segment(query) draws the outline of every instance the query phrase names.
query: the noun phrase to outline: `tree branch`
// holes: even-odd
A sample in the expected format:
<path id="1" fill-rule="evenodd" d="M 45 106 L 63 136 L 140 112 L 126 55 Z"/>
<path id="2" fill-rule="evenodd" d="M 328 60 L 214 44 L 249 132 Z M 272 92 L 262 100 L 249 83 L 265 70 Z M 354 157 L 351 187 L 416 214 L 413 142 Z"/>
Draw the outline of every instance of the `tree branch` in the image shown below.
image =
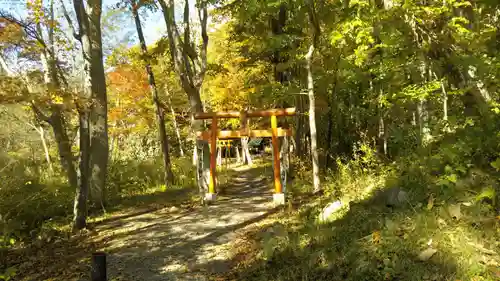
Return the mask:
<path id="1" fill-rule="evenodd" d="M 314 47 L 316 47 L 318 42 L 321 31 L 315 8 L 314 0 L 309 0 L 307 1 L 308 11 L 309 21 L 312 26 L 312 31 L 313 43 Z"/>
<path id="2" fill-rule="evenodd" d="M 63 14 L 71 29 L 73 35 L 76 40 L 81 41 L 81 36 L 80 32 L 76 32 L 75 26 L 74 26 L 71 18 L 64 4 L 63 0 L 59 0 L 61 6 L 63 11 Z"/>
<path id="3" fill-rule="evenodd" d="M 200 20 L 201 28 L 202 44 L 200 52 L 200 60 L 201 60 L 199 73 L 197 75 L 196 83 L 197 83 L 196 87 L 201 87 L 203 82 L 207 67 L 207 50 L 208 44 L 207 23 L 208 15 L 207 8 L 207 4 L 205 0 L 199 0 L 198 5 L 198 13 Z"/>
<path id="4" fill-rule="evenodd" d="M 3 10 L 0 10 L 0 18 L 2 18 L 9 22 L 17 25 L 21 27 L 25 31 L 27 35 L 33 39 L 34 39 L 45 49 L 47 49 L 46 43 L 43 39 L 42 34 L 41 35 L 39 29 L 35 23 L 31 22 L 23 22 L 22 20 L 18 19 L 9 13 Z"/>
<path id="5" fill-rule="evenodd" d="M 33 102 L 32 100 L 30 105 L 34 112 L 37 119 L 44 121 L 50 124 L 50 117 L 46 115 L 35 105 L 34 100 Z"/>

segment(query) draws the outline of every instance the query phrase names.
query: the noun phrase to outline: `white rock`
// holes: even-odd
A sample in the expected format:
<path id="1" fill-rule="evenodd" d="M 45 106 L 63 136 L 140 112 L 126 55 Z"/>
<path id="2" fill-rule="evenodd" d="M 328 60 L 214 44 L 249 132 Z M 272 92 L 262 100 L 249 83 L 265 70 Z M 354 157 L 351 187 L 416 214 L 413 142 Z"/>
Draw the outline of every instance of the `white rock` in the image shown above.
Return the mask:
<path id="1" fill-rule="evenodd" d="M 408 199 L 408 193 L 406 191 L 400 190 L 397 197 L 400 204 L 406 203 Z"/>
<path id="2" fill-rule="evenodd" d="M 418 257 L 421 261 L 426 261 L 430 259 L 437 251 L 437 250 L 432 248 L 428 248 L 420 253 Z"/>
<path id="3" fill-rule="evenodd" d="M 341 201 L 336 201 L 331 203 L 325 207 L 320 215 L 320 221 L 325 221 L 334 213 L 339 210 L 343 207 L 343 205 Z"/>
<path id="4" fill-rule="evenodd" d="M 461 211 L 460 204 L 456 204 L 448 206 L 448 211 L 451 217 L 458 220 L 462 217 Z"/>

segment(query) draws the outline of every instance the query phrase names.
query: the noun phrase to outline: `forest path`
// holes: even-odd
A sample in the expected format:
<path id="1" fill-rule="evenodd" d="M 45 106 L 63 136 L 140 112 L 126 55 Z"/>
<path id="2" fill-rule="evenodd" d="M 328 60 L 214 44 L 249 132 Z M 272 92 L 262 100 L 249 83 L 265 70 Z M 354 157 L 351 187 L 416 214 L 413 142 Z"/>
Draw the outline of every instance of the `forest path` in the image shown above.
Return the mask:
<path id="1" fill-rule="evenodd" d="M 269 169 L 261 168 L 236 168 L 237 175 L 225 189 L 223 195 L 218 195 L 217 201 L 213 205 L 201 207 L 186 211 L 167 208 L 136 216 L 101 224 L 96 227 L 101 241 L 105 245 L 101 250 L 108 253 L 108 272 L 109 280 L 207 280 L 209 276 L 225 272 L 231 269 L 230 255 L 232 246 L 238 243 L 239 234 L 247 228 L 264 219 L 276 211 L 272 203 L 272 190 L 270 183 Z"/>

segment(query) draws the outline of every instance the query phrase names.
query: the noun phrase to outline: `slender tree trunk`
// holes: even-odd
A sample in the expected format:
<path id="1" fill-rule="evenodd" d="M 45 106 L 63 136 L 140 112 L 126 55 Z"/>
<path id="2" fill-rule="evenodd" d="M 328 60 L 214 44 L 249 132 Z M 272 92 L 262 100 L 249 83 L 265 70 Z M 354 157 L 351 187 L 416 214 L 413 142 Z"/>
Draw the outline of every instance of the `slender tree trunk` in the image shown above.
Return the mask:
<path id="1" fill-rule="evenodd" d="M 197 158 L 198 180 L 198 184 L 200 191 L 207 193 L 210 179 L 210 150 L 208 141 L 199 139 L 197 139 L 196 142 L 195 149 L 197 149 Z M 199 92 L 196 94 L 192 94 L 190 99 L 191 103 L 191 112 L 203 112 L 202 104 Z M 194 117 L 192 120 L 192 127 L 195 132 L 203 130 L 203 120 L 194 120 Z"/>
<path id="2" fill-rule="evenodd" d="M 73 154 L 71 150 L 71 143 L 67 134 L 64 118 L 61 113 L 59 107 L 54 107 L 52 115 L 49 120 L 49 122 L 53 130 L 54 135 L 58 148 L 59 155 L 61 164 L 63 168 L 67 175 L 68 181 L 70 185 L 75 188 L 78 186 L 78 178 L 75 166 L 73 160 Z"/>
<path id="3" fill-rule="evenodd" d="M 332 152 L 331 145 L 332 141 L 333 121 L 333 104 L 330 98 L 329 97 L 328 102 L 328 107 L 329 107 L 327 115 L 328 116 L 327 129 L 327 134 L 326 153 L 327 151 L 326 159 L 325 163 L 326 162 L 325 166 L 328 167 L 330 166 L 330 160 Z"/>
<path id="4" fill-rule="evenodd" d="M 45 133 L 43 126 L 39 126 L 37 129 L 38 133 L 39 133 L 42 144 L 44 151 L 45 158 L 49 168 L 50 173 L 54 172 L 53 171 L 53 168 L 52 163 L 50 157 L 49 150 L 46 142 Z"/>
<path id="5" fill-rule="evenodd" d="M 176 115 L 173 107 L 170 105 L 171 112 L 172 116 L 172 120 L 173 124 L 176 134 L 177 139 L 179 144 L 179 148 L 180 156 L 183 157 L 184 157 L 184 153 L 183 144 L 181 137 L 180 130 L 176 120 Z M 170 103 L 171 103 L 170 99 L 169 102 Z"/>
<path id="6" fill-rule="evenodd" d="M 303 112 L 303 101 L 302 96 L 301 94 L 296 97 L 296 102 L 299 114 L 297 115 L 296 120 L 295 144 L 295 155 L 299 157 L 299 158 L 303 157 L 303 144 L 304 132 L 303 128 L 304 126 L 303 117 L 301 113 Z"/>
<path id="7" fill-rule="evenodd" d="M 244 137 L 242 138 L 241 139 L 242 145 L 243 163 L 249 165 L 247 166 L 252 166 L 253 164 L 253 163 L 249 149 L 248 143 L 249 139 L 248 137 Z"/>
<path id="8" fill-rule="evenodd" d="M 217 161 L 216 161 L 218 166 L 221 166 L 222 164 L 222 151 L 221 147 L 217 147 Z"/>
<path id="9" fill-rule="evenodd" d="M 315 114 L 315 105 L 314 84 L 312 70 L 312 57 L 315 49 L 314 45 L 311 45 L 308 52 L 306 56 L 307 64 L 308 91 L 309 105 L 309 116 L 310 138 L 310 148 L 312 160 L 313 172 L 313 183 L 314 191 L 317 192 L 320 190 L 319 167 L 319 158 L 317 148 L 317 134 Z"/>
<path id="10" fill-rule="evenodd" d="M 197 140 L 195 136 L 193 136 L 192 139 L 193 144 L 192 159 L 192 165 L 196 167 L 198 165 L 197 160 L 198 162 L 198 155 Z"/>
<path id="11" fill-rule="evenodd" d="M 328 115 L 327 113 L 328 119 L 327 138 L 327 142 L 326 153 L 327 151 L 326 160 L 326 167 L 329 167 L 332 153 L 331 145 L 332 146 L 333 123 L 334 115 L 334 111 L 333 107 L 336 106 L 335 99 L 335 95 L 338 82 L 338 65 L 340 60 L 340 56 L 337 56 L 335 63 L 336 72 L 335 73 L 332 90 L 330 95 L 327 100 L 328 104 Z"/>
<path id="12" fill-rule="evenodd" d="M 442 92 L 442 97 L 443 115 L 443 121 L 447 121 L 448 119 L 448 107 L 447 102 L 448 98 L 445 86 L 444 81 L 441 81 L 440 84 Z M 434 72 L 432 73 L 435 79 L 438 79 L 437 75 Z"/>
<path id="13" fill-rule="evenodd" d="M 382 144 L 382 151 L 385 156 L 387 156 L 387 144 L 386 125 L 384 119 L 382 115 L 380 115 L 379 120 L 379 130 L 378 134 L 379 142 L 380 143 Z"/>
<path id="14" fill-rule="evenodd" d="M 314 52 L 320 36 L 320 25 L 316 13 L 314 0 L 307 0 L 309 21 L 312 27 L 312 42 L 306 55 L 306 63 L 308 87 L 309 109 L 310 146 L 313 170 L 313 184 L 314 192 L 320 192 L 319 164 L 319 158 L 317 148 L 317 134 L 315 112 L 314 80 L 312 70 L 312 60 Z"/>
<path id="15" fill-rule="evenodd" d="M 280 151 L 280 164 L 281 162 L 280 169 L 280 174 L 282 183 L 283 191 L 284 192 L 286 192 L 286 185 L 288 180 L 288 176 L 290 171 L 290 161 L 289 154 L 290 150 L 289 145 L 289 137 L 286 136 L 281 138 L 280 142 L 281 146 Z"/>
<path id="16" fill-rule="evenodd" d="M 80 174 L 74 202 L 74 209 L 73 230 L 79 230 L 86 227 L 87 207 L 87 200 L 89 188 L 90 156 L 90 141 L 89 114 L 84 108 L 79 111 L 79 124 L 80 146 L 80 169 L 79 167 Z"/>
<path id="17" fill-rule="evenodd" d="M 245 150 L 243 146 L 243 141 L 241 138 L 241 145 L 242 143 L 241 150 L 241 162 L 242 164 L 246 164 L 247 163 Z"/>
<path id="18" fill-rule="evenodd" d="M 424 145 L 428 140 L 430 137 L 430 130 L 428 126 L 428 121 L 429 117 L 427 108 L 427 104 L 425 100 L 422 99 L 418 101 L 417 108 L 418 123 L 419 129 L 419 139 L 420 145 Z"/>
<path id="19" fill-rule="evenodd" d="M 242 163 L 239 149 L 236 145 L 234 148 L 235 148 L 236 160 L 237 163 L 241 163 L 241 161 Z"/>
<path id="20" fill-rule="evenodd" d="M 68 136 L 66 124 L 64 117 L 62 106 L 58 104 L 51 105 L 51 115 L 46 119 L 52 128 L 57 145 L 60 158 L 61 165 L 66 173 L 70 186 L 77 189 L 78 182 L 78 178 L 73 159 L 73 154 L 71 148 L 71 143 Z M 44 71 L 44 81 L 47 87 L 47 91 L 50 95 L 60 90 L 60 81 L 57 74 L 56 60 L 54 52 L 53 29 L 49 28 L 49 39 L 47 48 L 42 52 L 40 57 Z M 51 15 L 53 18 L 53 1 L 51 1 Z M 40 33 L 42 33 L 40 25 L 38 23 L 37 27 Z M 37 115 L 43 115 L 39 111 Z"/>
<path id="21" fill-rule="evenodd" d="M 448 104 L 447 99 L 448 101 L 447 93 L 444 84 L 444 82 L 441 82 L 442 95 L 443 111 L 443 119 L 444 121 L 448 121 Z"/>
<path id="22" fill-rule="evenodd" d="M 417 108 L 418 117 L 419 133 L 419 142 L 421 146 L 426 143 L 430 136 L 430 131 L 428 123 L 428 116 L 427 103 L 426 99 L 422 98 L 418 101 Z M 427 75 L 427 68 L 428 66 L 425 60 L 423 59 L 420 66 L 421 78 L 423 83 L 428 82 Z"/>
<path id="23" fill-rule="evenodd" d="M 165 176 L 164 174 L 165 186 L 173 185 L 174 178 L 171 167 L 171 164 L 169 152 L 169 146 L 168 139 L 165 127 L 165 121 L 164 112 L 159 99 L 153 71 L 149 63 L 147 48 L 144 37 L 140 20 L 135 2 L 132 2 L 132 11 L 141 47 L 142 55 L 148 77 L 148 81 L 151 89 L 152 99 L 154 104 L 158 127 L 158 135 L 161 145 L 163 156 L 164 168 Z"/>

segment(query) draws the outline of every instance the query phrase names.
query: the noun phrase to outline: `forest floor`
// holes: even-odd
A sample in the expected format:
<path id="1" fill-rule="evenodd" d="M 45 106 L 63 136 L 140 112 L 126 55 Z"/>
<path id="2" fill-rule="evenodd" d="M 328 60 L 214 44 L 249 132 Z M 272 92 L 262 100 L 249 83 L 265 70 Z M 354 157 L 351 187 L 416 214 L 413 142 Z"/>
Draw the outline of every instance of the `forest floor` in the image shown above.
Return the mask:
<path id="1" fill-rule="evenodd" d="M 92 252 L 101 251 L 107 253 L 108 280 L 204 280 L 215 279 L 231 269 L 233 263 L 232 252 L 236 245 L 242 244 L 245 232 L 278 211 L 272 204 L 272 189 L 269 175 L 271 171 L 266 165 L 254 168 L 237 167 L 227 173 L 234 176 L 218 195 L 216 202 L 208 206 L 181 207 L 167 206 L 150 211 L 139 211 L 112 216 L 94 224 L 88 232 L 69 239 L 64 239 L 24 251 L 13 258 L 18 260 L 15 280 L 88 280 L 90 272 L 90 256 Z"/>
<path id="2" fill-rule="evenodd" d="M 108 270 L 111 280 L 206 280 L 210 275 L 226 272 L 231 268 L 230 260 L 231 251 L 244 229 L 264 219 L 274 212 L 272 204 L 272 191 L 266 176 L 261 173 L 260 169 L 251 169 L 239 168 L 239 174 L 217 199 L 215 203 L 209 206 L 203 206 L 189 210 L 182 210 L 174 207 L 162 209 L 154 212 L 116 220 L 98 225 L 95 229 L 99 234 L 97 240 L 105 242 L 100 250 L 108 253 Z"/>
<path id="3" fill-rule="evenodd" d="M 221 184 L 216 202 L 209 206 L 203 206 L 188 198 L 196 198 L 193 188 L 173 189 L 150 195 L 157 199 L 152 206 L 144 195 L 139 196 L 136 207 L 103 217 L 93 219 L 88 230 L 70 237 L 46 237 L 27 247 L 12 249 L 7 258 L 7 266 L 16 269 L 16 276 L 12 280 L 89 280 L 91 253 L 103 251 L 107 254 L 108 276 L 110 281 L 161 280 L 403 280 L 453 280 L 500 281 L 500 216 L 493 212 L 489 201 L 466 198 L 451 203 L 431 197 L 420 199 L 412 196 L 398 206 L 387 206 L 387 192 L 368 192 L 378 185 L 384 189 L 386 182 L 382 176 L 369 175 L 359 176 L 352 182 L 334 182 L 337 189 L 345 191 L 343 207 L 326 222 L 318 221 L 319 214 L 333 199 L 333 195 L 314 196 L 301 190 L 307 182 L 294 181 L 294 187 L 287 191 L 291 198 L 284 207 L 272 207 L 272 170 L 269 164 L 258 163 L 255 168 L 233 167 L 218 174 Z"/>

